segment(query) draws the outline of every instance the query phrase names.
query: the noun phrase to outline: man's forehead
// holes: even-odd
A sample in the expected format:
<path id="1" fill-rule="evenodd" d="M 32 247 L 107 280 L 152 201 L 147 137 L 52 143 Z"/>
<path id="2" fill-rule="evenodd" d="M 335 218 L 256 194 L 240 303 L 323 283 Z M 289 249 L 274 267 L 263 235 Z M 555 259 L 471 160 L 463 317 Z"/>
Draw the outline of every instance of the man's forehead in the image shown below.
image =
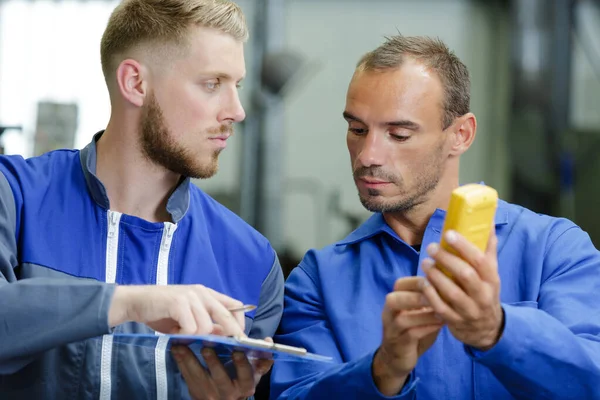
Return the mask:
<path id="1" fill-rule="evenodd" d="M 437 120 L 439 115 L 442 111 L 443 94 L 440 82 L 432 79 L 432 74 L 416 66 L 411 66 L 406 72 L 399 69 L 384 71 L 358 71 L 353 78 L 347 94 L 345 111 L 363 122 L 370 124 L 386 124 L 397 121 L 421 121 L 433 118 Z"/>
<path id="2" fill-rule="evenodd" d="M 378 90 L 382 88 L 401 90 L 408 90 L 418 88 L 436 90 L 441 88 L 441 83 L 436 73 L 432 71 L 422 64 L 415 61 L 409 60 L 397 68 L 393 68 L 382 70 L 357 70 L 353 76 L 350 85 L 350 89 L 356 88 Z"/>
<path id="3" fill-rule="evenodd" d="M 353 77 L 348 88 L 347 99 L 351 100 L 375 102 L 398 101 L 437 101 L 443 98 L 443 89 L 440 81 L 436 74 L 431 72 L 419 65 L 403 65 L 402 67 L 384 71 L 357 71 Z"/>
<path id="4" fill-rule="evenodd" d="M 198 70 L 202 70 L 229 77 L 235 80 L 240 80 L 246 75 L 243 43 L 237 40 L 230 35 L 212 28 L 196 27 L 190 31 L 189 45 L 186 59 L 185 61 L 195 66 Z"/>

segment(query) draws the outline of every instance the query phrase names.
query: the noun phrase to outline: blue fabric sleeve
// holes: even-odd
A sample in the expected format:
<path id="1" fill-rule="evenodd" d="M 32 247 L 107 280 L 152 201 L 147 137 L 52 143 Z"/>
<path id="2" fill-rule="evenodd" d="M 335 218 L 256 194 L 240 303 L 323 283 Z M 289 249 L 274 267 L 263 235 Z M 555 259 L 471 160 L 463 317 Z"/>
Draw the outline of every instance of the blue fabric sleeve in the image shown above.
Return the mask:
<path id="1" fill-rule="evenodd" d="M 320 300 L 320 288 L 315 279 L 309 275 L 310 267 L 305 259 L 301 265 L 293 270 L 286 283 L 284 312 L 281 324 L 275 342 L 306 348 L 309 352 L 332 357 L 335 363 L 301 362 L 274 363 L 271 381 L 271 399 L 316 399 L 324 399 L 328 400 L 341 399 L 347 400 L 356 399 L 415 399 L 417 379 L 411 374 L 400 394 L 393 397 L 386 397 L 380 393 L 374 383 L 372 375 L 372 362 L 375 350 L 358 359 L 347 362 L 343 361 Z"/>
<path id="2" fill-rule="evenodd" d="M 270 272 L 262 283 L 258 306 L 254 318 L 252 325 L 248 334 L 249 337 L 263 339 L 266 337 L 273 337 L 280 322 L 283 310 L 284 286 L 284 278 L 280 263 L 276 255 L 274 255 L 274 260 Z"/>
<path id="3" fill-rule="evenodd" d="M 108 312 L 115 286 L 91 280 L 37 278 L 18 280 L 15 270 L 18 264 L 18 255 L 16 235 L 17 205 L 11 188 L 4 174 L 0 172 L 0 374 L 14 373 L 25 366 L 41 353 L 54 347 L 100 335 L 109 332 L 108 321 Z"/>
<path id="4" fill-rule="evenodd" d="M 598 296 L 600 292 L 600 253 L 594 247 L 588 235 L 576 226 L 571 225 L 564 229 L 555 229 L 544 259 L 544 268 L 549 271 L 548 277 L 541 286 L 537 304 L 533 302 L 517 305 L 503 305 L 505 316 L 505 327 L 499 342 L 491 349 L 485 352 L 466 347 L 467 352 L 476 361 L 489 368 L 515 398 L 549 398 L 600 399 L 600 302 Z"/>

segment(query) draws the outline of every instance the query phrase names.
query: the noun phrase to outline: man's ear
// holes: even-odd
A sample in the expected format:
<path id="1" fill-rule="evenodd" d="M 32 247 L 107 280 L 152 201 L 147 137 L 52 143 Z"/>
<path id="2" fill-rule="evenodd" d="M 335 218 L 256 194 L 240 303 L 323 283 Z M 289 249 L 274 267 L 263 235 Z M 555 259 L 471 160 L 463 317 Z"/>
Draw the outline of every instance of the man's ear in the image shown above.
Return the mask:
<path id="1" fill-rule="evenodd" d="M 118 89 L 122 97 L 128 102 L 138 107 L 141 107 L 147 94 L 147 78 L 148 74 L 147 69 L 138 62 L 132 59 L 124 59 L 119 65 L 116 72 L 116 78 Z"/>
<path id="2" fill-rule="evenodd" d="M 461 155 L 469 149 L 474 140 L 476 135 L 477 125 L 476 116 L 472 113 L 468 113 L 456 119 L 454 123 L 449 127 L 452 131 L 450 154 L 456 156 Z"/>

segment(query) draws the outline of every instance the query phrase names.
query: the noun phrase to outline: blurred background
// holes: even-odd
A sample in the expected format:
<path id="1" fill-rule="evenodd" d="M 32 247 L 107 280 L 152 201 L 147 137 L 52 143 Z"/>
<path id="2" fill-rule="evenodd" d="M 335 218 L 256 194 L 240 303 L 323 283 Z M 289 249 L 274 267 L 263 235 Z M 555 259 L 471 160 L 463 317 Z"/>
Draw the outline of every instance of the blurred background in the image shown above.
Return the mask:
<path id="1" fill-rule="evenodd" d="M 279 253 L 286 271 L 295 266 L 308 248 L 318 248 L 342 238 L 370 215 L 361 207 L 351 175 L 345 142 L 346 124 L 342 117 L 346 90 L 357 60 L 392 34 L 440 36 L 468 66 L 472 81 L 472 109 L 479 121 L 478 137 L 460 165 L 462 183 L 484 181 L 498 190 L 502 198 L 543 213 L 571 218 L 590 234 L 598 247 L 600 243 L 600 215 L 597 211 L 600 191 L 600 71 L 600 0 L 239 0 L 251 27 L 251 39 L 245 49 L 248 75 L 240 94 L 248 115 L 220 159 L 220 171 L 214 179 L 194 182 L 266 235 Z M 36 155 L 55 148 L 83 148 L 95 133 L 105 127 L 109 117 L 109 101 L 100 66 L 99 42 L 107 20 L 117 1 L 85 0 L 0 0 L 0 150 L 7 154 Z"/>

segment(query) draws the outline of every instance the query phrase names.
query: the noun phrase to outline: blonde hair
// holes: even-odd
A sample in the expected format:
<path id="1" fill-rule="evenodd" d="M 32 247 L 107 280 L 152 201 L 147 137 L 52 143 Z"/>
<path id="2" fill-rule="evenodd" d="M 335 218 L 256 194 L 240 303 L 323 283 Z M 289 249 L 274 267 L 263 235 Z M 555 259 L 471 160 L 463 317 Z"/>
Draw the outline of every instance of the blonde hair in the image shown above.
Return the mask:
<path id="1" fill-rule="evenodd" d="M 123 57 L 126 52 L 144 44 L 168 45 L 183 48 L 187 45 L 188 31 L 191 26 L 199 26 L 216 29 L 233 37 L 238 41 L 245 42 L 248 38 L 248 31 L 245 18 L 239 6 L 229 0 L 123 0 L 115 9 L 111 15 L 101 41 L 101 59 L 102 67 L 105 78 L 111 76 L 120 61 L 118 57 Z"/>
<path id="2" fill-rule="evenodd" d="M 383 71 L 401 67 L 406 57 L 411 57 L 436 73 L 441 81 L 444 92 L 442 124 L 443 130 L 452 124 L 454 119 L 469 112 L 470 104 L 470 80 L 467 67 L 462 62 L 441 40 L 422 36 L 409 37 L 400 35 L 386 37 L 385 42 L 374 50 L 364 55 L 357 64 L 357 71 Z"/>

